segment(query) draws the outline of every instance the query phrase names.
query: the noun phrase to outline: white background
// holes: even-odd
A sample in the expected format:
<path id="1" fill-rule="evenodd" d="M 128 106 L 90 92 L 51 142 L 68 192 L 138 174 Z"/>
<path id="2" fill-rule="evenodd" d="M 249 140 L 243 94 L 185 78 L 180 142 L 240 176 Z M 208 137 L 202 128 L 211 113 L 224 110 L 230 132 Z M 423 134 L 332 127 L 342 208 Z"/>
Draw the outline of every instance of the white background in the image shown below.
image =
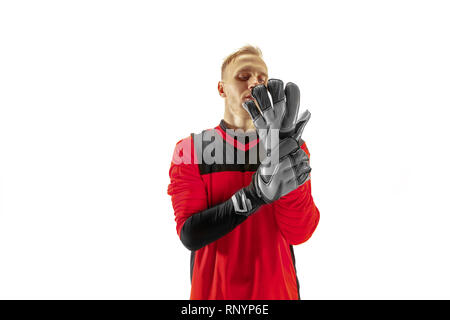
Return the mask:
<path id="1" fill-rule="evenodd" d="M 189 299 L 189 254 L 177 237 L 171 201 L 167 193 L 169 163 L 177 140 L 218 124 L 223 115 L 223 101 L 216 91 L 223 57 L 246 43 L 261 47 L 271 76 L 299 84 L 302 94 L 302 105 L 313 113 L 304 135 L 311 153 L 313 195 L 322 217 L 313 238 L 295 248 L 302 299 L 450 299 L 450 257 L 449 152 L 450 80 L 449 9 L 447 1 L 176 1 L 5 1 L 0 3 L 0 299 Z"/>

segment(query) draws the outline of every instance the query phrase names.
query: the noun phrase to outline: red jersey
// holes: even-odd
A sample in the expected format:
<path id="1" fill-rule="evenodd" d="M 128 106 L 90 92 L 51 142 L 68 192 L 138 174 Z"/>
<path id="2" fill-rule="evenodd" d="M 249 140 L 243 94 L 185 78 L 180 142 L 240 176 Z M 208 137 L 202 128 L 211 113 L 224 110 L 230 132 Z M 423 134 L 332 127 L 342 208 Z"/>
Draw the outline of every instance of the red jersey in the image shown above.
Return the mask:
<path id="1" fill-rule="evenodd" d="M 319 221 L 319 211 L 315 205 L 311 193 L 311 180 L 273 203 L 263 205 L 253 214 L 227 234 L 199 249 L 191 252 L 191 299 L 263 300 L 276 299 L 300 299 L 293 246 L 309 240 Z M 194 163 L 201 153 L 192 136 L 178 142 L 173 157 L 191 159 L 190 163 L 172 160 L 169 173 L 170 179 L 168 193 L 172 199 L 178 236 L 186 220 L 197 213 L 230 199 L 236 191 L 250 184 L 252 177 L 259 164 L 216 164 Z M 249 152 L 258 145 L 258 138 L 241 143 L 227 131 L 222 120 L 220 125 L 212 129 L 217 139 L 221 139 L 225 148 L 235 148 L 236 152 Z M 310 156 L 305 142 L 301 147 Z M 191 148 L 180 148 L 184 145 Z"/>

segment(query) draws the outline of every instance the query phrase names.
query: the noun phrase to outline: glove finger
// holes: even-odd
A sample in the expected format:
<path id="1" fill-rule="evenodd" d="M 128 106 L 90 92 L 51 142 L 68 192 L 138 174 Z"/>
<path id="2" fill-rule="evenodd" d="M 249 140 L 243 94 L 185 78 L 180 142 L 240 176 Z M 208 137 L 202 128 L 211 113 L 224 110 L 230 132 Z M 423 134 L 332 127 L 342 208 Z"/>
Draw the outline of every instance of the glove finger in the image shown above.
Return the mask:
<path id="1" fill-rule="evenodd" d="M 300 101 L 300 91 L 298 87 L 295 83 L 290 82 L 286 84 L 285 92 L 286 98 L 286 114 L 283 120 L 281 128 L 281 132 L 284 133 L 289 132 L 293 132 L 295 128 L 297 116 L 299 111 Z"/>
<path id="2" fill-rule="evenodd" d="M 284 85 L 282 81 L 278 79 L 270 79 L 268 82 L 267 87 L 272 99 L 273 104 L 274 118 L 273 120 L 277 122 L 277 128 L 279 128 L 281 133 L 283 129 L 282 122 L 286 114 L 286 105 L 285 98 Z"/>
<path id="3" fill-rule="evenodd" d="M 297 141 L 291 138 L 288 138 L 281 140 L 278 150 L 279 154 L 279 158 L 281 159 L 289 155 L 298 149 L 299 149 L 299 147 Z"/>
<path id="4" fill-rule="evenodd" d="M 297 182 L 299 186 L 300 186 L 309 180 L 310 180 L 311 176 L 310 177 L 311 168 L 308 168 L 310 169 L 306 172 L 297 177 Z"/>
<path id="5" fill-rule="evenodd" d="M 305 164 L 309 166 L 309 159 L 305 152 L 300 148 L 297 148 L 297 149 L 289 154 L 291 161 L 293 167 L 301 167 L 305 165 Z"/>
<path id="6" fill-rule="evenodd" d="M 245 110 L 249 113 L 253 121 L 255 121 L 260 117 L 262 116 L 254 101 L 250 100 L 245 102 L 242 105 Z"/>
<path id="7" fill-rule="evenodd" d="M 251 94 L 256 100 L 260 108 L 262 113 L 264 114 L 266 110 L 270 109 L 272 105 L 266 88 L 265 86 L 261 84 L 262 85 L 255 86 L 252 90 Z"/>
<path id="8" fill-rule="evenodd" d="M 294 140 L 295 138 L 300 144 L 302 134 L 305 127 L 307 123 L 311 117 L 311 114 L 307 109 L 301 116 L 299 121 L 297 123 L 295 128 L 295 132 L 293 136 Z"/>
<path id="9" fill-rule="evenodd" d="M 284 87 L 283 81 L 278 79 L 269 79 L 268 81 L 267 88 L 272 97 L 272 101 L 274 105 L 279 102 L 285 99 L 285 93 L 283 89 Z"/>
<path id="10" fill-rule="evenodd" d="M 295 176 L 299 178 L 303 175 L 308 174 L 311 172 L 311 167 L 310 167 L 308 162 L 303 162 L 296 166 L 295 171 Z"/>

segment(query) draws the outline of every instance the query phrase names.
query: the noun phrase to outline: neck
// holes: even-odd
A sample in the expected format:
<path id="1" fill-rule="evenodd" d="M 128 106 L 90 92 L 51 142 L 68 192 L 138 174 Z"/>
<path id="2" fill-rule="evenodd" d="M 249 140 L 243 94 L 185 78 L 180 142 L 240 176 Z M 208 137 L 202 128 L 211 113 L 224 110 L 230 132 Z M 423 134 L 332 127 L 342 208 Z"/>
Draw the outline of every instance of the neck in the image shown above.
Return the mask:
<path id="1" fill-rule="evenodd" d="M 242 129 L 244 132 L 250 130 L 255 130 L 255 128 L 252 120 L 248 114 L 245 114 L 245 116 L 234 114 L 230 112 L 228 108 L 225 109 L 224 117 L 224 121 L 228 129 Z"/>

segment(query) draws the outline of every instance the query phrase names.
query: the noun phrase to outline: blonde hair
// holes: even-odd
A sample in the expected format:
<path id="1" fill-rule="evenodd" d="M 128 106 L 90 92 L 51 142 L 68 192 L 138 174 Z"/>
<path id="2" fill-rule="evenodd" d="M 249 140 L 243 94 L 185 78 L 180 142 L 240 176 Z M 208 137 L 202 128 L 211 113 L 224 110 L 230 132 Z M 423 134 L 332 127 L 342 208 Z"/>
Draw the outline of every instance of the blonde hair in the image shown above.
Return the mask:
<path id="1" fill-rule="evenodd" d="M 221 79 L 223 79 L 226 67 L 230 64 L 239 56 L 245 54 L 252 54 L 257 56 L 261 58 L 263 58 L 262 52 L 259 47 L 253 46 L 248 44 L 240 48 L 226 57 L 223 62 L 222 64 L 221 71 Z"/>

